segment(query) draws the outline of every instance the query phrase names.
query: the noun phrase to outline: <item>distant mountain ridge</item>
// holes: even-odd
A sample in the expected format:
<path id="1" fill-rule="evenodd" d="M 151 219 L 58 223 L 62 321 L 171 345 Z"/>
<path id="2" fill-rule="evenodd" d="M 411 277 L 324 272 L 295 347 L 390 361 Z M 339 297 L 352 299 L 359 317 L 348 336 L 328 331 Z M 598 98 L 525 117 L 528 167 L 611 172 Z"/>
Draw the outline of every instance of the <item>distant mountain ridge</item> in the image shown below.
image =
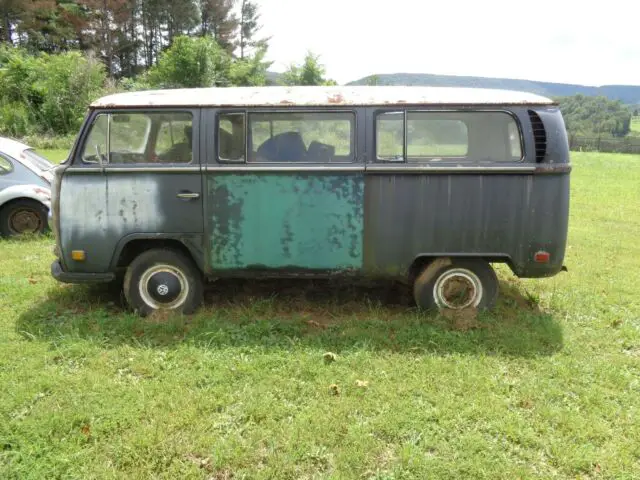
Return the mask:
<path id="1" fill-rule="evenodd" d="M 580 85 L 513 79 L 467 76 L 403 73 L 371 75 L 348 83 L 346 85 L 367 85 L 373 77 L 377 78 L 377 85 L 404 85 L 458 87 L 487 88 L 514 90 L 533 93 L 548 97 L 567 96 L 582 94 L 586 96 L 597 96 L 602 95 L 612 100 L 619 100 L 626 104 L 635 105 L 640 105 L 640 86 L 622 85 L 608 85 L 597 87 Z"/>

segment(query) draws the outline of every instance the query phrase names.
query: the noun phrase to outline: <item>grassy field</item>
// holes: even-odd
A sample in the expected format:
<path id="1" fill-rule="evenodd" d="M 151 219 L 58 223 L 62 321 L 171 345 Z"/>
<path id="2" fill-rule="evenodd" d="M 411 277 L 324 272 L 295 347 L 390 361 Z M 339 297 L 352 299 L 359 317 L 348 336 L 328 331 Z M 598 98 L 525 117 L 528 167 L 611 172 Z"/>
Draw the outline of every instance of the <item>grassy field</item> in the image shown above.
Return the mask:
<path id="1" fill-rule="evenodd" d="M 455 322 L 414 312 L 405 291 L 393 285 L 349 286 L 314 282 L 224 282 L 211 286 L 203 312 L 190 318 L 140 319 L 122 311 L 120 295 L 105 287 L 62 286 L 49 277 L 53 239 L 0 241 L 0 478 L 205 478 L 210 479 L 391 478 L 583 478 L 640 479 L 640 160 L 640 156 L 574 153 L 570 233 L 566 262 L 569 272 L 544 280 L 518 280 L 501 267 L 501 298 L 495 312 L 472 321 Z M 325 363 L 325 352 L 336 353 L 336 361 Z"/>
<path id="2" fill-rule="evenodd" d="M 50 160 L 56 163 L 60 163 L 61 161 L 65 160 L 69 152 L 65 149 L 36 149 L 39 153 L 43 155 Z"/>

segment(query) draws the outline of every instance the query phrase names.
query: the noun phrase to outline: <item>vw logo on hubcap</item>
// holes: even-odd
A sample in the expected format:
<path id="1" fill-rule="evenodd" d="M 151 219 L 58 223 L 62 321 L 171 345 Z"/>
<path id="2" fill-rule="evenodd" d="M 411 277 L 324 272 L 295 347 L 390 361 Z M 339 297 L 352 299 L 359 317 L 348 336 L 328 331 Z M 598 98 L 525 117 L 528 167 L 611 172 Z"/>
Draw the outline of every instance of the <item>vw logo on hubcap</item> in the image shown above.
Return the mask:
<path id="1" fill-rule="evenodd" d="M 174 273 L 170 271 L 159 271 L 151 274 L 149 278 L 142 279 L 146 282 L 145 289 L 147 293 L 155 302 L 159 302 L 164 305 L 174 302 L 183 292 L 183 283 L 180 278 Z"/>

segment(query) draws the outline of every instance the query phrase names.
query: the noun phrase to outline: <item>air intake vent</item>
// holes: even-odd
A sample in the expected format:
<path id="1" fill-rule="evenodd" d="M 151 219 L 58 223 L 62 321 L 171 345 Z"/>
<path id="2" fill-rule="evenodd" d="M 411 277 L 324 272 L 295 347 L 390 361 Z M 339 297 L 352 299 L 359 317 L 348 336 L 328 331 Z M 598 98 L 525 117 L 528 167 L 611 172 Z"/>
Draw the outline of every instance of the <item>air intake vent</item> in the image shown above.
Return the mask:
<path id="1" fill-rule="evenodd" d="M 537 113 L 531 110 L 528 111 L 528 112 L 532 126 L 535 143 L 536 158 L 536 162 L 540 162 L 543 161 L 546 154 L 547 142 L 546 133 L 543 122 Z"/>

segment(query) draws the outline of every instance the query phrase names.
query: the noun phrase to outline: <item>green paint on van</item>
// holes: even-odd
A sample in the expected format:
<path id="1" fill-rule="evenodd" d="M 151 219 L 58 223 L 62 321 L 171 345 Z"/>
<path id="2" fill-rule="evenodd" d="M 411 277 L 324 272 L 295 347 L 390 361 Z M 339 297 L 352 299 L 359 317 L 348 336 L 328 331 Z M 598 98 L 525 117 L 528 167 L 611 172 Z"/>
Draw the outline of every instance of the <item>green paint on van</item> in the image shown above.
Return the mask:
<path id="1" fill-rule="evenodd" d="M 217 172 L 207 177 L 208 213 L 210 220 L 210 243 L 211 269 L 216 270 L 254 268 L 347 269 L 361 269 L 363 262 L 363 222 L 364 176 L 352 172 L 302 175 L 298 173 L 254 173 L 226 174 Z"/>

